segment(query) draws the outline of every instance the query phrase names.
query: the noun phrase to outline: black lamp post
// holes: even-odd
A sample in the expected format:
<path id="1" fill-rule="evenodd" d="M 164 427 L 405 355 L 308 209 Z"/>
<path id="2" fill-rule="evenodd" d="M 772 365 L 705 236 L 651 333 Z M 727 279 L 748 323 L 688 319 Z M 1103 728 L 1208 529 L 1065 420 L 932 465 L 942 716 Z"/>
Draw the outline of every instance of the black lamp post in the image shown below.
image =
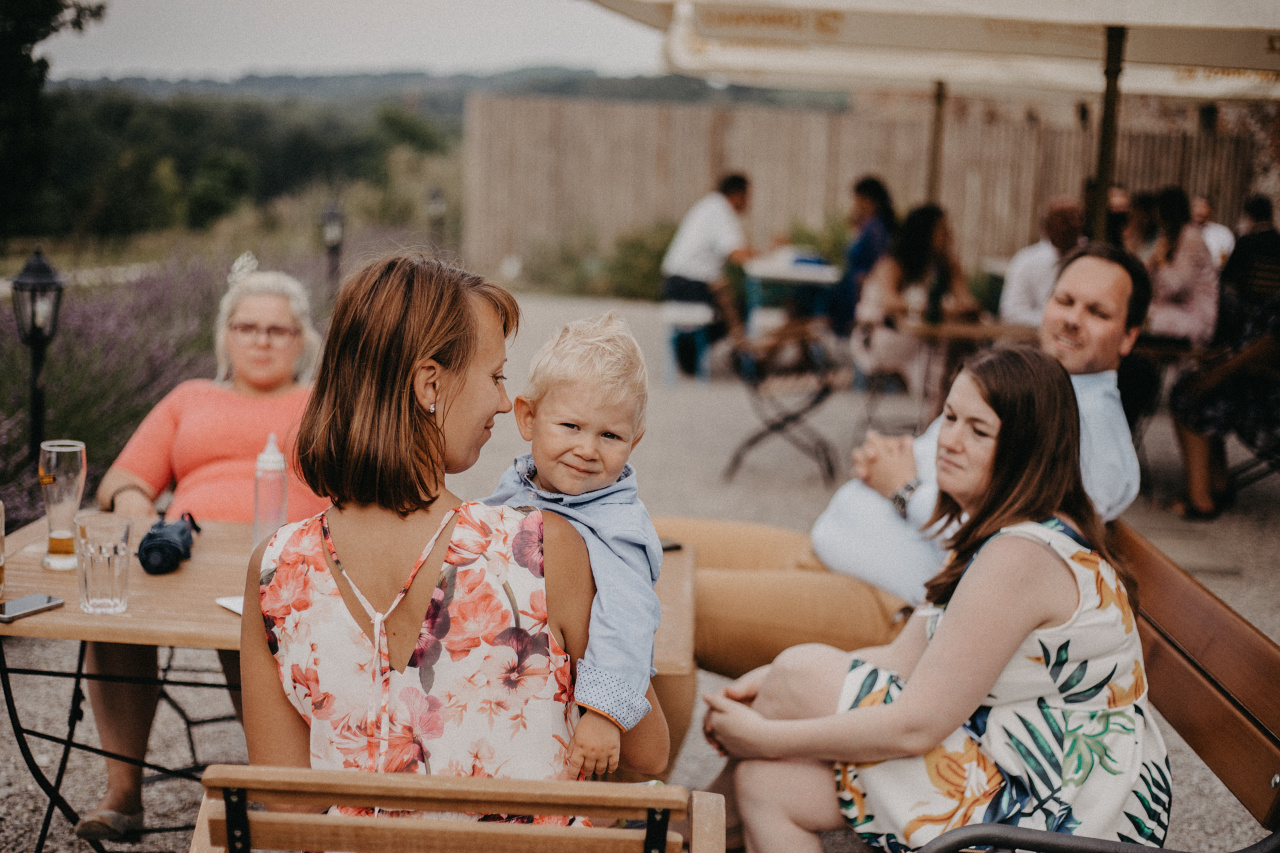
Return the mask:
<path id="1" fill-rule="evenodd" d="M 55 334 L 64 284 L 63 279 L 49 263 L 38 247 L 11 283 L 13 307 L 21 342 L 30 348 L 32 364 L 30 379 L 31 413 L 30 436 L 30 457 L 33 461 L 38 458 L 40 444 L 43 439 L 45 410 L 44 390 L 41 378 L 46 349 Z"/>
<path id="2" fill-rule="evenodd" d="M 326 248 L 329 260 L 329 278 L 335 290 L 340 277 L 340 266 L 341 248 L 344 234 L 345 216 L 335 201 L 330 203 L 321 216 L 322 239 Z"/>

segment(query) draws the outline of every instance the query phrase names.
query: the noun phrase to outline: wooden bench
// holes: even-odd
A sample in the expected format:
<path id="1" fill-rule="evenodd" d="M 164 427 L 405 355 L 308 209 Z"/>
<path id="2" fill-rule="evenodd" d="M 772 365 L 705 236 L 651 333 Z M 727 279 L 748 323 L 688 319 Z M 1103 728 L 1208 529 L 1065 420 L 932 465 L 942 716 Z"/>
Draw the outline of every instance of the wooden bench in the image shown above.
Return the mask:
<path id="1" fill-rule="evenodd" d="M 279 850 L 358 850 L 362 853 L 425 853 L 506 851 L 532 853 L 603 851 L 616 853 L 680 853 L 682 836 L 668 830 L 668 819 L 688 819 L 690 827 L 689 853 L 725 853 L 725 820 L 723 796 L 671 786 L 583 782 L 537 782 L 525 780 L 428 776 L 215 764 L 203 773 L 205 791 L 191 848 L 192 853 L 246 853 L 253 848 Z M 248 802 L 263 802 L 274 806 L 325 807 L 335 804 L 421 811 L 586 816 L 596 825 L 590 828 L 407 817 L 358 817 L 310 813 L 245 810 Z M 612 828 L 618 819 L 645 821 L 645 828 Z"/>
<path id="2" fill-rule="evenodd" d="M 1280 753 L 1280 648 L 1122 521 L 1112 524 L 1112 546 L 1138 580 L 1139 607 L 1138 624 L 1143 643 L 1149 697 L 1162 716 L 1271 835 L 1240 853 L 1278 853 L 1280 847 Z M 980 825 L 949 831 L 921 849 L 919 853 L 951 853 L 979 846 L 1050 853 L 1138 853 L 1152 848 L 998 825 Z M 1174 800 L 1195 792 L 1174 790 Z"/>

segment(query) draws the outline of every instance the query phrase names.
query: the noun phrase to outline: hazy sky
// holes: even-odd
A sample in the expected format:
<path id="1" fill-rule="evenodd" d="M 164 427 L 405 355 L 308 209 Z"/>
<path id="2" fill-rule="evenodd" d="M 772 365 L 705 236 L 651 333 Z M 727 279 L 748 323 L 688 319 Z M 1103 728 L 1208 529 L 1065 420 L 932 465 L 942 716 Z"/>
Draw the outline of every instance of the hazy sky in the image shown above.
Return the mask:
<path id="1" fill-rule="evenodd" d="M 585 0 L 107 0 L 106 20 L 89 26 L 84 33 L 63 32 L 38 45 L 36 52 L 51 60 L 51 78 L 139 75 L 164 78 L 203 77 L 229 79 L 248 73 L 316 73 L 403 70 L 423 70 L 435 73 L 502 71 L 533 65 L 558 65 L 620 75 L 659 73 L 662 69 L 659 33 Z"/>

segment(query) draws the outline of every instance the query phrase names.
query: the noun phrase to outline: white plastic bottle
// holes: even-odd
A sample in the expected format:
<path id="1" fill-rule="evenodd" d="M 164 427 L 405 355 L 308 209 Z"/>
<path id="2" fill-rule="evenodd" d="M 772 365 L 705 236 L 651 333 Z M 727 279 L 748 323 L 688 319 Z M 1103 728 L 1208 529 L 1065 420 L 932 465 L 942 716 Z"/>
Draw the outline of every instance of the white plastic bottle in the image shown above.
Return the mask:
<path id="1" fill-rule="evenodd" d="M 286 522 L 287 514 L 287 490 L 285 470 L 286 465 L 284 456 L 278 447 L 276 435 L 271 432 L 264 450 L 258 455 L 255 478 L 253 539 L 255 546 Z"/>

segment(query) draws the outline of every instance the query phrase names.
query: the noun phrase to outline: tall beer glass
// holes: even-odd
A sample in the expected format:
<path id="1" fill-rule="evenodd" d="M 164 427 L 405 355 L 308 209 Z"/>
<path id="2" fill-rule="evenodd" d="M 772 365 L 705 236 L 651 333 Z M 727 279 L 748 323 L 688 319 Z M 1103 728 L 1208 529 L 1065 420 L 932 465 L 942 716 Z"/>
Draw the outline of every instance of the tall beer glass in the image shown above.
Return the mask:
<path id="1" fill-rule="evenodd" d="M 42 562 L 45 568 L 63 571 L 74 570 L 77 565 L 73 519 L 82 501 L 86 475 L 86 453 L 84 442 L 65 440 L 41 442 L 39 460 L 39 480 L 42 487 L 49 533 L 47 553 Z"/>

